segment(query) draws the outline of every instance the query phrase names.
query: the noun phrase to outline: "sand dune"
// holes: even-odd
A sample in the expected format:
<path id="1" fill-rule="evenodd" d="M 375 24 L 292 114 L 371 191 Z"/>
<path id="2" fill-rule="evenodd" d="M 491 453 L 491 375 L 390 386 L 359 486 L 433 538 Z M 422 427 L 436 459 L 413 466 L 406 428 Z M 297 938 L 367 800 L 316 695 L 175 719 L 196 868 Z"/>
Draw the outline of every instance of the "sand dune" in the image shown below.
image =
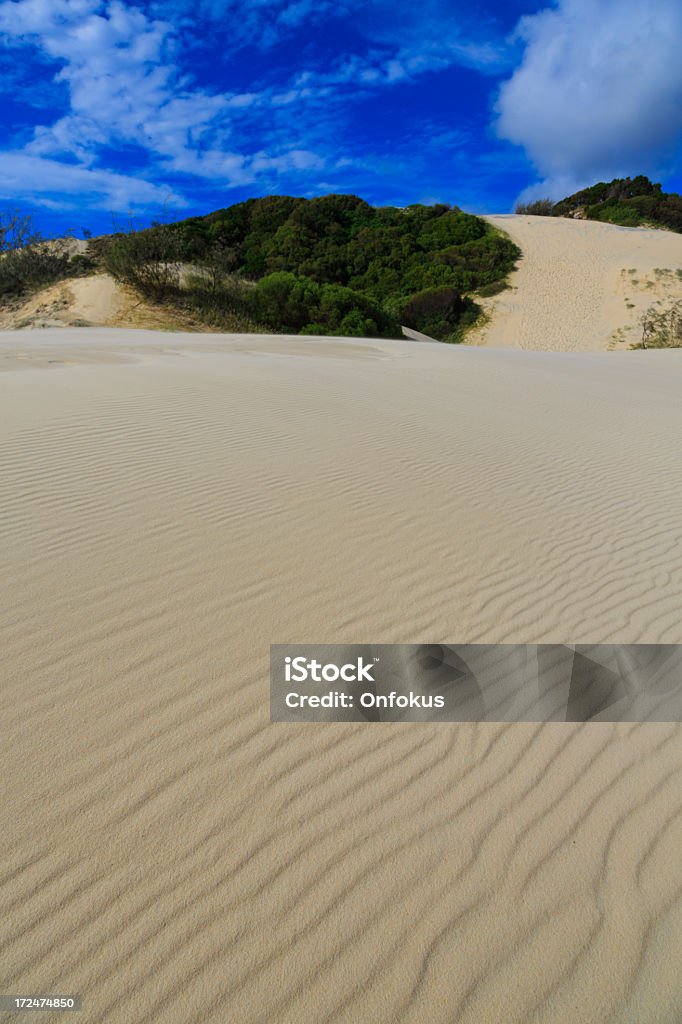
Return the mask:
<path id="1" fill-rule="evenodd" d="M 60 327 L 65 328 L 98 327 L 105 326 L 166 331 L 201 329 L 201 323 L 193 322 L 190 316 L 169 306 L 147 300 L 106 273 L 98 273 L 87 276 L 68 279 L 41 289 L 27 298 L 6 304 L 0 311 L 0 330 L 31 330 Z"/>
<path id="2" fill-rule="evenodd" d="M 590 221 L 556 218 L 503 215 L 486 217 L 495 226 L 506 232 L 524 253 L 516 272 L 510 276 L 511 289 L 484 303 L 491 313 L 491 323 L 468 340 L 495 346 L 508 346 L 536 350 L 581 351 L 627 348 L 641 341 L 640 317 L 653 303 L 682 297 L 682 235 L 658 230 L 630 229 Z"/>
<path id="3" fill-rule="evenodd" d="M 681 642 L 682 586 L 680 424 L 681 360 L 676 352 L 550 354 L 397 342 L 62 330 L 0 335 L 0 375 L 0 600 L 3 842 L 0 851 L 0 991 L 83 993 L 86 1024 L 225 1022 L 244 1024 L 578 1024 L 678 1024 L 682 1002 L 679 951 L 682 935 L 682 729 L 676 725 L 269 725 L 268 646 L 271 641 Z"/>

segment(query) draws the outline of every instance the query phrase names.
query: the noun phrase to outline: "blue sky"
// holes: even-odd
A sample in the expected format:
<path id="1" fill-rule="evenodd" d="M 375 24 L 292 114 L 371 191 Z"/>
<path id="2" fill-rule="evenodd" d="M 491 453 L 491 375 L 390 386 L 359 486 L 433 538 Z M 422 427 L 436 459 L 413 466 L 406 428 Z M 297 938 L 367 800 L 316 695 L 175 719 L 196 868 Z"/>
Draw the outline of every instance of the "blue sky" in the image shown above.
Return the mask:
<path id="1" fill-rule="evenodd" d="M 131 214 L 140 223 L 164 212 L 172 218 L 210 211 L 254 195 L 353 192 L 377 204 L 446 201 L 479 212 L 508 211 L 519 196 L 562 195 L 597 180 L 644 172 L 676 190 L 682 186 L 682 64 L 679 58 L 682 12 L 680 0 L 557 0 L 550 5 L 529 0 L 492 0 L 478 5 L 450 0 L 162 0 L 0 0 L 2 131 L 0 139 L 0 203 L 33 211 L 43 230 L 108 230 Z"/>

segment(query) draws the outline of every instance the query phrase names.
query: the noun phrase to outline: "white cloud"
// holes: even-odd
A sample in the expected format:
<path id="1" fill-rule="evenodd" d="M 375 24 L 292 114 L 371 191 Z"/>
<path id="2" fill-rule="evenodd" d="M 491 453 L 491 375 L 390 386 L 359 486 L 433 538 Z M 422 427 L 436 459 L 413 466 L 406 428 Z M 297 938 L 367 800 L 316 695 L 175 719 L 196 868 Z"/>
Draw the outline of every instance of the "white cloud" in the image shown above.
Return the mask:
<path id="1" fill-rule="evenodd" d="M 97 161 L 103 147 L 134 145 L 147 152 L 155 165 L 154 176 L 172 173 L 219 181 L 225 188 L 252 183 L 259 173 L 280 169 L 299 170 L 318 165 L 320 159 L 295 146 L 291 152 L 241 154 L 230 143 L 233 115 L 271 99 L 266 93 L 211 93 L 193 86 L 182 76 L 174 57 L 179 43 L 172 24 L 149 17 L 140 9 L 116 0 L 10 0 L 0 3 L 0 34 L 19 45 L 31 44 L 60 65 L 55 80 L 69 86 L 70 112 L 51 124 L 39 126 L 22 152 L 28 169 L 45 168 L 43 194 L 55 193 L 55 180 L 63 181 L 65 193 L 77 179 L 87 185 L 87 191 L 129 205 L 132 179 L 97 169 Z M 141 183 L 140 196 L 152 201 L 162 191 Z M 40 191 L 41 173 L 31 173 L 31 189 Z M 16 151 L 7 155 L 11 167 L 18 167 L 21 154 Z M 51 172 L 60 166 L 65 170 L 55 177 Z"/>
<path id="2" fill-rule="evenodd" d="M 221 33 L 223 44 L 231 49 L 246 45 L 267 48 L 278 42 L 281 37 L 304 24 L 310 24 L 331 16 L 343 17 L 359 0 L 348 0 L 348 4 L 336 0 L 156 0 L 151 7 L 165 18 L 182 22 L 189 30 L 198 23 L 212 22 L 215 30 Z"/>
<path id="3" fill-rule="evenodd" d="M 456 63 L 491 69 L 498 66 L 504 48 L 484 42 L 485 25 L 472 36 L 460 28 L 461 19 L 449 12 L 450 0 L 424 0 L 419 10 L 408 4 L 373 3 L 384 12 L 379 22 L 390 25 L 390 35 L 374 37 L 371 25 L 366 33 L 363 53 L 341 54 L 334 60 L 258 90 L 228 92 L 201 88 L 181 71 L 181 47 L 206 30 L 205 14 L 214 16 L 213 31 L 225 33 L 225 44 L 220 43 L 221 75 L 229 74 L 227 59 L 230 32 L 240 39 L 247 29 L 261 41 L 269 26 L 275 37 L 318 18 L 362 17 L 362 0 L 165 0 L 154 3 L 129 0 L 0 0 L 0 36 L 4 44 L 41 54 L 41 69 L 60 84 L 59 99 L 68 96 L 68 112 L 37 127 L 20 153 L 52 168 L 62 163 L 69 182 L 75 180 L 77 170 L 93 172 L 81 175 L 88 194 L 126 197 L 128 193 L 112 179 L 105 180 L 101 163 L 111 159 L 111 151 L 134 152 L 147 180 L 194 178 L 228 189 L 262 181 L 275 184 L 278 175 L 299 175 L 323 169 L 326 160 L 311 150 L 332 151 L 333 122 L 341 105 L 373 90 L 392 87 Z M 45 174 L 43 195 L 52 195 L 50 176 Z M 14 161 L 20 156 L 17 140 L 9 143 Z M 40 175 L 34 174 L 32 188 L 39 189 Z"/>
<path id="4" fill-rule="evenodd" d="M 19 198 L 55 207 L 54 197 L 60 197 L 59 207 L 65 205 L 63 200 L 71 198 L 75 205 L 82 205 L 85 199 L 88 205 L 114 210 L 126 210 L 141 206 L 184 206 L 184 200 L 175 192 L 142 179 L 106 170 L 80 166 L 17 151 L 0 152 L 0 197 L 13 200 Z"/>
<path id="5" fill-rule="evenodd" d="M 174 30 L 168 23 L 150 19 L 139 9 L 125 6 L 118 0 L 105 4 L 97 0 L 23 0 L 0 4 L 0 32 L 14 41 L 33 41 L 47 55 L 62 65 L 55 80 L 68 84 L 71 112 L 53 124 L 38 128 L 28 151 L 38 154 L 71 154 L 84 161 L 103 144 L 121 142 L 136 144 L 159 156 L 169 156 L 198 143 L 204 132 L 218 121 L 230 102 L 228 97 L 183 89 L 172 57 Z"/>
<path id="6" fill-rule="evenodd" d="M 526 47 L 522 63 L 501 89 L 497 103 L 497 135 L 523 147 L 545 180 L 525 192 L 527 196 L 566 194 L 597 179 L 640 173 L 656 173 L 673 160 L 682 140 L 682 62 L 679 57 L 682 34 L 682 5 L 676 0 L 559 0 L 558 6 L 521 19 L 517 30 Z"/>

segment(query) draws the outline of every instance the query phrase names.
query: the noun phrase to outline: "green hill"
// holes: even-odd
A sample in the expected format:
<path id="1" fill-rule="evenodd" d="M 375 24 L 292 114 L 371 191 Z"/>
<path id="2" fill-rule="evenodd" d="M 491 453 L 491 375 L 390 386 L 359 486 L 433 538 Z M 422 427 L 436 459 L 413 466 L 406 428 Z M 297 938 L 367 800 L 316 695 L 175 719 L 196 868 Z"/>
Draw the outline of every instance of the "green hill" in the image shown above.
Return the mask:
<path id="1" fill-rule="evenodd" d="M 520 253 L 516 245 L 481 219 L 450 206 L 373 207 L 354 195 L 330 195 L 311 200 L 280 195 L 250 200 L 204 216 L 109 238 L 103 255 L 107 267 L 116 277 L 155 297 L 187 303 L 217 324 L 235 316 L 253 328 L 288 333 L 399 337 L 401 323 L 444 341 L 458 341 L 481 312 L 474 296 L 500 290 Z M 177 274 L 179 265 L 193 268 L 189 277 Z"/>
<path id="2" fill-rule="evenodd" d="M 682 196 L 675 193 L 664 193 L 660 184 L 652 183 L 647 177 L 640 175 L 634 178 L 615 179 L 609 183 L 601 182 L 580 191 L 556 203 L 548 199 L 518 206 L 515 212 L 567 217 L 581 216 L 587 219 L 603 221 L 623 226 L 655 226 L 682 233 Z"/>

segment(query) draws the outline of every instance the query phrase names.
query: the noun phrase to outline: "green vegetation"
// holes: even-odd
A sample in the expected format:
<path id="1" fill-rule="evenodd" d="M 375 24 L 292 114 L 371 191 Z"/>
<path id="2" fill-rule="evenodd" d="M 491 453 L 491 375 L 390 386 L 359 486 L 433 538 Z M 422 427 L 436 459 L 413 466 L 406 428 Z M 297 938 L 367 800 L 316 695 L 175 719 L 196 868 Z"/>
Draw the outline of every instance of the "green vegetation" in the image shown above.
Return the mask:
<path id="1" fill-rule="evenodd" d="M 162 300 L 178 290 L 180 283 L 180 267 L 178 263 L 177 247 L 168 231 L 160 228 L 154 228 L 146 231 L 131 231 L 114 237 L 105 249 L 105 261 L 107 269 L 117 278 L 126 282 L 143 294 Z"/>
<path id="2" fill-rule="evenodd" d="M 633 178 L 615 179 L 609 183 L 601 182 L 580 191 L 556 203 L 546 199 L 527 204 L 518 204 L 515 213 L 551 216 L 580 216 L 587 219 L 603 221 L 623 226 L 651 226 L 665 228 L 677 232 L 682 232 L 682 196 L 675 193 L 664 193 L 660 184 L 654 184 L 646 176 L 640 175 Z"/>
<path id="3" fill-rule="evenodd" d="M 459 341 L 481 311 L 473 296 L 501 290 L 520 253 L 517 247 L 483 220 L 446 205 L 375 208 L 353 195 L 331 195 L 309 200 L 279 195 L 250 200 L 206 216 L 111 237 L 102 256 L 111 273 L 152 298 L 181 303 L 217 325 L 237 315 L 257 327 L 283 332 L 361 336 L 401 337 L 401 323 L 444 341 Z"/>
<path id="4" fill-rule="evenodd" d="M 553 216 L 554 205 L 553 201 L 548 198 L 543 198 L 530 202 L 517 204 L 515 211 L 516 214 L 520 215 Z"/>
<path id="5" fill-rule="evenodd" d="M 663 308 L 658 304 L 650 307 L 641 318 L 642 334 L 642 339 L 640 347 L 645 349 L 652 348 L 675 348 L 682 347 L 682 300 L 678 300 Z"/>
<path id="6" fill-rule="evenodd" d="M 84 257 L 71 258 L 65 246 L 47 240 L 34 230 L 31 218 L 16 211 L 0 212 L 0 302 L 20 297 L 48 284 L 56 282 L 64 278 L 80 274 L 91 268 L 84 265 Z"/>

